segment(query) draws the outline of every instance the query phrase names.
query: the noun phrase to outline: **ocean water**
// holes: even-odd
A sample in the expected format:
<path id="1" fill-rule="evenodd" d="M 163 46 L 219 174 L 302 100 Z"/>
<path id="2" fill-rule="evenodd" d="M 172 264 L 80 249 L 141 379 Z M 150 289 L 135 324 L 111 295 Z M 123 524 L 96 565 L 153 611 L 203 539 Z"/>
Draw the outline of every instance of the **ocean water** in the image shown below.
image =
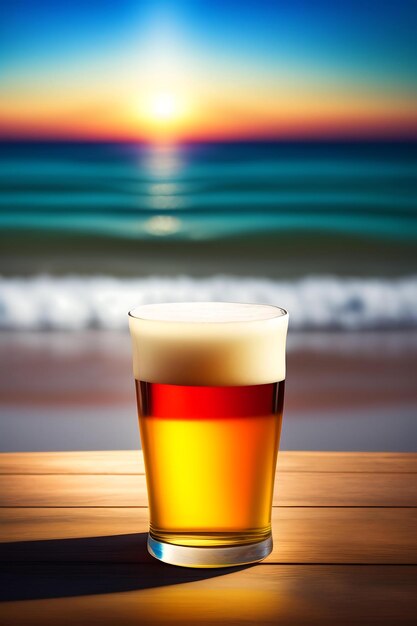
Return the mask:
<path id="1" fill-rule="evenodd" d="M 198 144 L 183 146 L 150 146 L 126 144 L 87 144 L 55 143 L 46 144 L 2 143 L 0 147 L 0 228 L 4 231 L 16 231 L 96 236 L 138 241 L 203 241 L 245 236 L 302 233 L 313 239 L 319 233 L 403 242 L 416 241 L 417 234 L 417 143 L 264 143 Z"/>
<path id="2" fill-rule="evenodd" d="M 288 281 L 232 276 L 215 276 L 203 279 L 186 276 L 169 277 L 129 278 L 94 276 L 0 278 L 0 330 L 57 330 L 78 331 L 91 328 L 127 331 L 127 312 L 139 304 L 178 301 L 227 301 L 273 304 L 289 309 L 291 330 L 314 330 L 333 329 L 349 331 L 383 329 L 417 329 L 417 275 L 399 279 L 322 277 L 318 276 Z"/>
<path id="3" fill-rule="evenodd" d="M 139 303 L 179 300 L 229 300 L 277 304 L 290 310 L 293 328 L 358 330 L 380 328 L 408 328 L 417 326 L 417 143 L 298 143 L 245 143 L 168 146 L 90 143 L 0 143 L 0 329 L 41 329 L 124 328 L 126 311 Z"/>

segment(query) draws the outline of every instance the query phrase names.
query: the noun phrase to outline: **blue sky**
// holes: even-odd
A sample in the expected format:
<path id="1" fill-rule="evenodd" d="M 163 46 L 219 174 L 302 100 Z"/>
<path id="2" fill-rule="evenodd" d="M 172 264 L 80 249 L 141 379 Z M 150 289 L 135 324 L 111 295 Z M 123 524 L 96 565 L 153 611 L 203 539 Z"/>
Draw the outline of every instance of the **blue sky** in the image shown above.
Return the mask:
<path id="1" fill-rule="evenodd" d="M 95 0 L 70 2 L 39 0 L 11 0 L 0 3 L 0 46 L 3 89 L 15 98 L 30 92 L 36 79 L 47 81 L 47 77 L 53 76 L 55 84 L 74 81 L 74 93 L 79 89 L 76 77 L 88 71 L 97 74 L 97 68 L 118 84 L 118 70 L 136 64 L 139 72 L 142 61 L 142 52 L 151 33 L 156 29 L 160 35 L 158 41 L 173 40 L 167 50 L 175 49 L 209 75 L 208 82 L 213 84 L 219 79 L 219 94 L 229 75 L 239 76 L 250 92 L 251 79 L 255 90 L 262 81 L 266 91 L 282 72 L 299 83 L 313 81 L 326 92 L 327 85 L 337 85 L 358 95 L 363 88 L 388 97 L 415 98 L 417 90 L 417 58 L 415 41 L 417 29 L 417 2 L 410 0 L 385 1 L 367 0 L 332 1 L 328 0 L 277 2 L 248 0 L 151 2 Z M 240 98 L 246 98 L 241 84 Z"/>

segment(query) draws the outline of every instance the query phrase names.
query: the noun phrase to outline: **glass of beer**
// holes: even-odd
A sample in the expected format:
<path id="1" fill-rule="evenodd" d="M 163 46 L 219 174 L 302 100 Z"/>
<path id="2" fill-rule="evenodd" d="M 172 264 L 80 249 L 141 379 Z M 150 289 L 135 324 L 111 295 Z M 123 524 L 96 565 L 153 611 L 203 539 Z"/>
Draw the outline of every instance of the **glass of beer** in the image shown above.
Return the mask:
<path id="1" fill-rule="evenodd" d="M 285 373 L 285 347 L 289 313 L 276 306 L 218 302 L 194 303 L 173 303 L 139 306 L 128 313 L 133 347 L 133 367 L 136 386 L 140 431 L 144 457 L 150 513 L 148 548 L 151 555 L 167 563 L 191 567 L 223 567 L 256 562 L 265 558 L 272 551 L 271 514 L 275 474 L 282 419 Z"/>

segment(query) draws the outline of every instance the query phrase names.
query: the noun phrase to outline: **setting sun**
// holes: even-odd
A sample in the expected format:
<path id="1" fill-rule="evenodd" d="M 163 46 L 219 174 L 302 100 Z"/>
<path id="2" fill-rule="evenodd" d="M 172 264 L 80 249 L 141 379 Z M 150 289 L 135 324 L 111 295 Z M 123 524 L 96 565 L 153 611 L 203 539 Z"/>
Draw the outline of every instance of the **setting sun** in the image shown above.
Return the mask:
<path id="1" fill-rule="evenodd" d="M 156 95 L 152 98 L 151 103 L 150 112 L 153 118 L 157 120 L 166 121 L 174 119 L 178 114 L 178 104 L 177 100 L 173 94 L 167 93 L 161 93 Z"/>
<path id="2" fill-rule="evenodd" d="M 136 109 L 135 115 L 142 127 L 142 134 L 154 141 L 172 141 L 184 133 L 184 128 L 192 122 L 191 108 L 189 100 L 177 92 L 149 89 L 149 94 L 140 100 Z"/>

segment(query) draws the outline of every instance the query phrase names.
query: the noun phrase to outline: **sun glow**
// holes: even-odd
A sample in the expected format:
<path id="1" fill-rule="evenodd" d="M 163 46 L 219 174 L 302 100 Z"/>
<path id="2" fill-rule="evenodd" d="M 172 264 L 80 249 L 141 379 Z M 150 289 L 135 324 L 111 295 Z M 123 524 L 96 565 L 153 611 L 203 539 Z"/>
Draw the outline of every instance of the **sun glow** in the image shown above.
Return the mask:
<path id="1" fill-rule="evenodd" d="M 178 117 L 179 111 L 178 99 L 171 93 L 159 93 L 152 97 L 150 104 L 150 114 L 155 120 L 162 121 L 169 121 Z"/>
<path id="2" fill-rule="evenodd" d="M 150 88 L 147 95 L 141 97 L 136 110 L 135 115 L 142 129 L 142 133 L 153 141 L 171 142 L 176 140 L 178 136 L 182 135 L 183 131 L 192 120 L 190 99 L 186 95 L 184 90 L 155 90 Z"/>

